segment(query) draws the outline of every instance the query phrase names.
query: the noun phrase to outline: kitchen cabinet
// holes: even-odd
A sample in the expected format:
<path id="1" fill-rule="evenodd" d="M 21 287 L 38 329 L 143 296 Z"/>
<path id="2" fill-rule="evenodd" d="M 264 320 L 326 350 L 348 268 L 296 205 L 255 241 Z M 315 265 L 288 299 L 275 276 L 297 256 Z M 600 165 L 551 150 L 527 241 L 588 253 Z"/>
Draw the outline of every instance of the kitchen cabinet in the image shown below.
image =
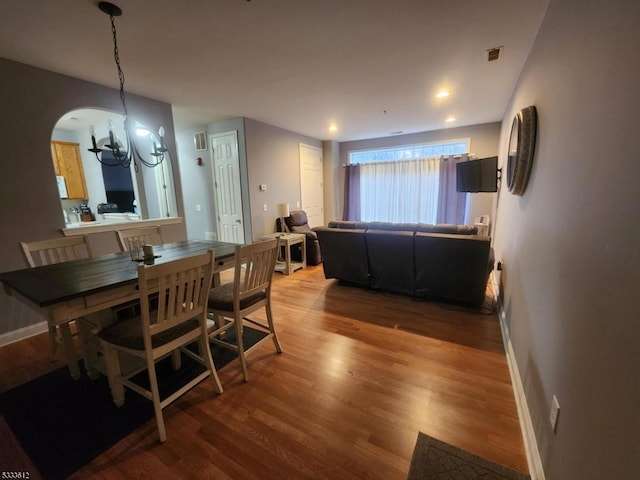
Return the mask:
<path id="1" fill-rule="evenodd" d="M 64 176 L 69 199 L 80 199 L 84 200 L 88 199 L 87 190 L 79 144 L 75 143 L 58 141 L 51 141 L 51 147 L 52 159 L 56 176 Z"/>

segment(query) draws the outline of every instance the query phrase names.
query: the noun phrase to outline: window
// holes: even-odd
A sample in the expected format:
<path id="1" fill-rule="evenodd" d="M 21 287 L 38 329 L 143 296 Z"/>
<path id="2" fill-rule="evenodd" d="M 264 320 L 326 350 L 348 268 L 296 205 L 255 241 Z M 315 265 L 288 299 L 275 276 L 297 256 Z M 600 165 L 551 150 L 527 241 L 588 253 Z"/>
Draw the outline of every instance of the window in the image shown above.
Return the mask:
<path id="1" fill-rule="evenodd" d="M 437 223 L 438 203 L 441 188 L 447 188 L 447 184 L 441 186 L 440 177 L 440 156 L 459 155 L 468 152 L 470 139 L 459 139 L 444 142 L 349 152 L 349 164 L 359 164 L 359 190 L 360 220 L 365 221 L 375 221 L 417 223 Z"/>
<path id="2" fill-rule="evenodd" d="M 355 151 L 349 152 L 349 163 L 361 163 L 384 162 L 423 158 L 439 157 L 449 155 L 457 155 L 469 152 L 470 139 L 464 139 L 448 140 L 444 142 L 438 142 L 416 145 L 411 145 L 395 147 Z"/>

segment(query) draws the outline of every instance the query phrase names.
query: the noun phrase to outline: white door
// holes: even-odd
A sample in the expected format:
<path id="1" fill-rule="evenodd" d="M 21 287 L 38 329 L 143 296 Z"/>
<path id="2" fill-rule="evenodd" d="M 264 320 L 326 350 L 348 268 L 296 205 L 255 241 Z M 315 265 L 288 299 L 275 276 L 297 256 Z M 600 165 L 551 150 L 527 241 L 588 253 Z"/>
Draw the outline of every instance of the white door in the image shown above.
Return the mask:
<path id="1" fill-rule="evenodd" d="M 228 242 L 240 244 L 244 244 L 244 232 L 238 150 L 237 131 L 233 131 L 209 136 L 213 167 L 213 178 L 216 203 L 216 208 L 218 240 Z"/>
<path id="2" fill-rule="evenodd" d="M 174 191 L 175 193 L 173 178 L 169 156 L 167 153 L 165 160 L 158 166 L 154 168 L 159 208 L 161 217 L 177 217 L 177 206 Z"/>
<path id="3" fill-rule="evenodd" d="M 304 144 L 300 144 L 300 165 L 301 187 L 301 209 L 306 212 L 309 226 L 312 227 L 324 225 L 323 192 L 323 182 L 322 149 Z"/>

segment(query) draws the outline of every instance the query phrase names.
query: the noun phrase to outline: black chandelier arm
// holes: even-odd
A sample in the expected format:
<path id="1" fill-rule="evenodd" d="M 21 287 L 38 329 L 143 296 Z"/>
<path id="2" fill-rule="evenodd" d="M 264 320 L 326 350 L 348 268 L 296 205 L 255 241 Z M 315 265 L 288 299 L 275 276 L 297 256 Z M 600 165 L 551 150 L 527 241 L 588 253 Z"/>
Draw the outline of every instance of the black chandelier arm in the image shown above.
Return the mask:
<path id="1" fill-rule="evenodd" d="M 125 156 L 123 160 L 119 161 L 114 155 L 114 159 L 116 159 L 116 163 L 112 163 L 102 160 L 101 154 L 105 152 L 111 152 L 111 150 L 95 149 L 89 149 L 94 154 L 96 158 L 102 165 L 112 167 L 118 167 L 129 168 L 131 162 L 131 158 L 129 155 Z"/>
<path id="2" fill-rule="evenodd" d="M 145 159 L 139 152 L 136 145 L 132 143 L 134 155 L 145 167 L 153 168 L 161 164 L 164 160 L 164 152 L 160 153 L 152 153 L 150 154 L 156 158 L 156 162 L 151 162 Z"/>

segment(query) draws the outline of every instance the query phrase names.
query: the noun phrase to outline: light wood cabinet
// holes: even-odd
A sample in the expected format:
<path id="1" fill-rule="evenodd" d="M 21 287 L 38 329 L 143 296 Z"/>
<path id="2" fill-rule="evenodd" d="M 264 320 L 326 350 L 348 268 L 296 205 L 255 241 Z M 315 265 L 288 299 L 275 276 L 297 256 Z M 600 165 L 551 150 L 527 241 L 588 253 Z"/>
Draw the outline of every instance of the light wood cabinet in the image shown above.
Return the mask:
<path id="1" fill-rule="evenodd" d="M 70 142 L 52 141 L 51 146 L 52 157 L 55 173 L 54 174 L 64 176 L 68 195 L 68 199 L 88 199 L 87 190 L 80 151 L 79 144 Z"/>

